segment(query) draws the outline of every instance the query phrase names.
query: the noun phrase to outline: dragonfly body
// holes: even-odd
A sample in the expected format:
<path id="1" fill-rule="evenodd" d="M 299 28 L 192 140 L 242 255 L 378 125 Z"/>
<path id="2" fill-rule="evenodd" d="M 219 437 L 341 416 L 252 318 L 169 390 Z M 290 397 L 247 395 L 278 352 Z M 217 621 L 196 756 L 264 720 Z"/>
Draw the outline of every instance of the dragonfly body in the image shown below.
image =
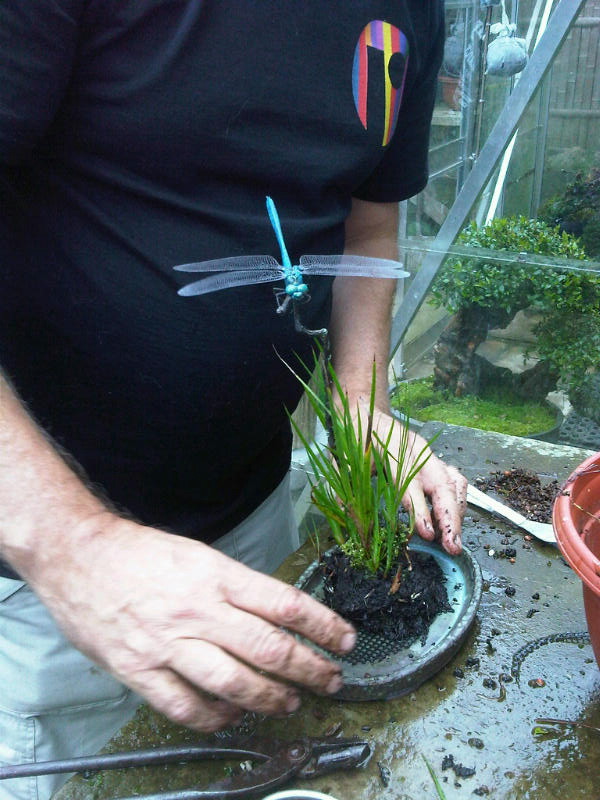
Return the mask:
<path id="1" fill-rule="evenodd" d="M 304 276 L 318 275 L 375 277 L 393 279 L 403 278 L 408 275 L 398 261 L 351 255 L 302 255 L 297 265 L 292 264 L 286 247 L 278 214 L 273 199 L 266 197 L 268 215 L 281 251 L 281 264 L 271 255 L 238 256 L 174 266 L 176 271 L 187 272 L 214 273 L 184 286 L 177 293 L 182 296 L 196 296 L 237 286 L 284 281 L 284 288 L 275 292 L 278 297 L 284 295 L 283 303 L 278 299 L 277 313 L 284 313 L 291 303 L 295 304 L 310 299 L 308 286 Z"/>

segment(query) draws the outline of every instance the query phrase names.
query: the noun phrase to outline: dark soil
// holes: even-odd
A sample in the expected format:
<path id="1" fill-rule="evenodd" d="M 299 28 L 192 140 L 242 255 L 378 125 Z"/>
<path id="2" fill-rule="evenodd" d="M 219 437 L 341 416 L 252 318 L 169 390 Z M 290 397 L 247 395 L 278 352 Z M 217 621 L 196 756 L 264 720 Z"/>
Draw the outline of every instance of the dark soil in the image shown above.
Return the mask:
<path id="1" fill-rule="evenodd" d="M 491 490 L 501 497 L 513 508 L 531 520 L 547 523 L 551 522 L 553 502 L 560 489 L 559 481 L 555 480 L 543 485 L 540 479 L 534 472 L 519 468 L 491 473 L 490 478 L 478 478 L 475 482 L 478 488 L 484 491 Z"/>
<path id="2" fill-rule="evenodd" d="M 442 570 L 431 555 L 416 552 L 410 554 L 410 564 L 403 565 L 402 578 L 399 590 L 391 595 L 390 590 L 393 576 L 386 578 L 352 567 L 347 556 L 337 548 L 323 557 L 322 564 L 326 604 L 348 620 L 368 631 L 392 637 L 395 642 L 407 646 L 417 640 L 425 641 L 431 623 L 439 613 L 453 610 L 449 602 Z"/>

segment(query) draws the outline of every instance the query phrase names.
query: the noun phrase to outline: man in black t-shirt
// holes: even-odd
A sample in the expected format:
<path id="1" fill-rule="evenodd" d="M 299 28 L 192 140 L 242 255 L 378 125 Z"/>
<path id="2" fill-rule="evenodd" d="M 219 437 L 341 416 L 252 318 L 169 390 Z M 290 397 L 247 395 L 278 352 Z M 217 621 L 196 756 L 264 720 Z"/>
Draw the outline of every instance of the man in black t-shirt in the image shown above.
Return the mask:
<path id="1" fill-rule="evenodd" d="M 24 667 L 17 641 L 6 638 L 0 684 L 10 686 L 0 718 L 14 761 L 35 757 L 18 738 L 22 719 L 34 720 L 43 758 L 64 754 L 52 733 L 60 716 L 81 734 L 68 737 L 72 754 L 97 748 L 130 711 L 121 683 L 179 722 L 211 731 L 239 717 L 241 708 L 272 714 L 297 708 L 298 694 L 285 681 L 332 693 L 340 686 L 339 669 L 281 631 L 283 625 L 336 652 L 352 647 L 352 628 L 312 600 L 207 546 L 216 542 L 228 554 L 240 554 L 239 530 L 251 544 L 245 562 L 260 550 L 274 557 L 250 565 L 269 571 L 294 543 L 276 549 L 280 520 L 290 519 L 289 498 L 269 540 L 267 516 L 280 503 L 290 458 L 291 437 L 286 411 L 298 403 L 301 387 L 282 362 L 310 361 L 312 340 L 296 332 L 290 315 L 276 315 L 271 284 L 245 286 L 197 298 L 180 298 L 176 291 L 186 280 L 171 268 L 183 262 L 266 253 L 279 256 L 263 203 L 267 194 L 276 200 L 292 259 L 308 253 L 354 253 L 396 259 L 398 202 L 422 190 L 427 178 L 427 143 L 443 35 L 442 0 L 371 0 L 364 2 L 301 0 L 8 0 L 0 6 L 0 178 L 3 196 L 0 236 L 0 363 L 8 378 L 0 378 L 0 612 L 40 623 L 40 649 Z M 353 405 L 368 399 L 373 358 L 386 375 L 393 288 L 388 280 L 312 278 L 311 299 L 302 309 L 306 326 L 330 328 L 334 365 Z M 466 482 L 433 456 L 410 490 L 419 533 L 458 554 Z M 8 675 L 33 670 L 33 659 L 43 666 L 28 685 L 39 684 L 44 703 L 19 692 Z M 95 727 L 91 708 L 99 706 L 85 681 L 96 669 L 105 690 L 102 718 Z M 385 385 L 380 381 L 377 426 L 383 439 L 392 424 Z M 78 691 L 55 699 L 52 683 Z M 19 798 L 23 783 L 1 790 Z M 40 797 L 53 786 L 39 782 Z M 101 673 L 81 653 L 107 670 Z"/>

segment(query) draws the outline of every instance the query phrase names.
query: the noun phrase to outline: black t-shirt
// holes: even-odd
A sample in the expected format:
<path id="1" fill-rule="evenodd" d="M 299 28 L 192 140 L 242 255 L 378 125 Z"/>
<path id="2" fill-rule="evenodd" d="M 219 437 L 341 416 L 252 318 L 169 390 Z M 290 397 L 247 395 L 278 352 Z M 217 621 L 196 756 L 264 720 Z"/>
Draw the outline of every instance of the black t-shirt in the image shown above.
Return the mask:
<path id="1" fill-rule="evenodd" d="M 279 253 L 265 210 L 266 194 L 276 201 L 292 260 L 305 253 L 338 253 L 344 249 L 343 228 L 352 196 L 374 201 L 397 201 L 419 192 L 426 182 L 427 142 L 443 30 L 440 0 L 25 0 L 5 0 L 0 6 L 0 184 L 2 191 L 0 290 L 0 362 L 37 418 L 115 502 L 143 521 L 210 541 L 232 527 L 259 504 L 280 481 L 289 465 L 290 431 L 286 413 L 299 401 L 300 387 L 282 361 L 310 360 L 311 340 L 295 332 L 291 315 L 276 315 L 272 284 L 246 286 L 196 298 L 180 298 L 176 290 L 190 278 L 172 270 L 173 265 L 228 256 Z M 331 279 L 310 280 L 311 301 L 301 308 L 305 324 L 313 328 L 328 324 Z"/>

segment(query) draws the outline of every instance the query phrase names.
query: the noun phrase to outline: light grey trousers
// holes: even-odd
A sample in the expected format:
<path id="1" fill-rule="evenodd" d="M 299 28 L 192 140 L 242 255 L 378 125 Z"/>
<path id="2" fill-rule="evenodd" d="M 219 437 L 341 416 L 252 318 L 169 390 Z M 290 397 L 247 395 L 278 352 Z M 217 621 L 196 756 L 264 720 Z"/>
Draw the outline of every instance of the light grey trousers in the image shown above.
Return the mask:
<path id="1" fill-rule="evenodd" d="M 142 700 L 75 649 L 64 637 L 45 608 L 25 583 L 0 577 L 0 763 L 6 764 L 67 758 L 96 753 L 132 716 Z M 245 521 L 213 544 L 221 551 L 262 572 L 272 573 L 285 558 L 300 545 L 292 508 L 288 477 Z M 69 778 L 67 774 L 0 781 L 0 800 L 47 800 Z"/>

